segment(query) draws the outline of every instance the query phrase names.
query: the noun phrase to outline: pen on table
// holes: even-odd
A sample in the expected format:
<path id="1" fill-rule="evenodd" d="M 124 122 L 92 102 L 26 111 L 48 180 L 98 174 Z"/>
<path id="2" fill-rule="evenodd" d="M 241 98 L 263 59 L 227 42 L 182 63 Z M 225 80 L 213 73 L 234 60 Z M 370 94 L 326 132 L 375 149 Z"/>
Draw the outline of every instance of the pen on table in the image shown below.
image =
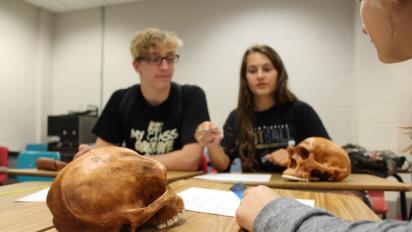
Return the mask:
<path id="1" fill-rule="evenodd" d="M 240 200 L 243 199 L 243 195 L 246 188 L 244 184 L 242 183 L 235 183 L 230 189 Z"/>

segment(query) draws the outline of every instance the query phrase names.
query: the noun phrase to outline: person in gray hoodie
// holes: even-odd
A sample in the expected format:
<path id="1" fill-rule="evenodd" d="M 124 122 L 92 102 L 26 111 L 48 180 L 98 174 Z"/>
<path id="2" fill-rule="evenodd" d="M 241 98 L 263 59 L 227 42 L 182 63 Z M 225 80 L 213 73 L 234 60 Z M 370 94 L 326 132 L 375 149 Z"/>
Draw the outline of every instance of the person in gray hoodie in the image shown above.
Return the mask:
<path id="1" fill-rule="evenodd" d="M 385 220 L 377 222 L 367 221 L 346 221 L 339 219 L 327 212 L 323 210 L 306 206 L 293 199 L 285 198 L 281 197 L 269 188 L 264 186 L 259 186 L 249 189 L 244 193 L 244 197 L 236 213 L 236 218 L 239 225 L 249 231 L 262 232 L 283 231 L 281 232 L 294 231 L 372 231 L 376 232 L 383 231 L 412 231 L 412 223 L 408 222 Z M 363 23 L 362 31 L 369 36 L 371 41 L 375 46 L 380 61 L 384 63 L 394 63 L 404 61 L 412 58 L 412 0 L 362 0 L 360 12 Z"/>

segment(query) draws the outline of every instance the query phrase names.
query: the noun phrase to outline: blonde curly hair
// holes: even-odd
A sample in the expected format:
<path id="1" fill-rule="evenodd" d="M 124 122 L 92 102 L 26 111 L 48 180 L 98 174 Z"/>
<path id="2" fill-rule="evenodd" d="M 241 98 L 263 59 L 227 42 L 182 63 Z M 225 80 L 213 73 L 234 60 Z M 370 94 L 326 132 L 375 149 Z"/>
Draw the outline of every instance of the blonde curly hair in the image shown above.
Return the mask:
<path id="1" fill-rule="evenodd" d="M 140 56 L 144 56 L 148 53 L 151 48 L 155 48 L 153 49 L 164 47 L 175 50 L 183 45 L 182 41 L 174 32 L 168 31 L 163 31 L 157 28 L 148 28 L 142 31 L 138 31 L 131 42 L 130 49 L 133 60 Z"/>

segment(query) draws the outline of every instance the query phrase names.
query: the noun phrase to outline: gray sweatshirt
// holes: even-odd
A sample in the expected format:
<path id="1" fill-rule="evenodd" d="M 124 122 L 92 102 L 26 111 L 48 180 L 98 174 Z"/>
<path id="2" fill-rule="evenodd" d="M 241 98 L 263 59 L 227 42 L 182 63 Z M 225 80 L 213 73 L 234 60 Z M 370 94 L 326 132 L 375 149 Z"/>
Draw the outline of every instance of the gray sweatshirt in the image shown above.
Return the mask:
<path id="1" fill-rule="evenodd" d="M 318 232 L 323 231 L 330 232 L 339 231 L 360 232 L 369 231 L 378 232 L 382 231 L 389 232 L 412 231 L 412 224 L 409 222 L 384 220 L 384 221 L 375 222 L 369 221 L 344 221 L 333 216 L 329 213 L 323 210 L 317 208 L 313 208 L 302 204 L 294 199 L 285 198 L 281 198 L 271 202 L 263 208 L 261 212 L 258 215 L 254 223 L 254 232 L 273 232 L 277 231 L 282 232 L 296 231 L 297 232 L 309 231 Z"/>

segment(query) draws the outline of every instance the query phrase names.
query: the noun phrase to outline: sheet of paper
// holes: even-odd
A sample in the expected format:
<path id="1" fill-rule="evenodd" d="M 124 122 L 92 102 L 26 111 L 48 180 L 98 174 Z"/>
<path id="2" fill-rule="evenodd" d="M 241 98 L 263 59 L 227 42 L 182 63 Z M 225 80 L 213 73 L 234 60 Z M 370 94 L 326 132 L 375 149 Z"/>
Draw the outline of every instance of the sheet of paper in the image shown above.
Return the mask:
<path id="1" fill-rule="evenodd" d="M 177 195 L 181 196 L 184 202 L 184 206 L 186 210 L 204 213 L 214 214 L 226 216 L 230 216 L 235 217 L 235 213 L 240 204 L 240 200 L 233 192 L 229 191 L 218 190 L 208 189 L 202 188 L 192 187 L 181 192 Z M 309 206 L 314 207 L 314 200 L 308 200 L 296 199 L 300 202 Z"/>
<path id="2" fill-rule="evenodd" d="M 295 199 L 298 201 L 302 203 L 303 204 L 313 207 L 315 207 L 315 202 L 314 200 L 300 199 Z"/>
<path id="3" fill-rule="evenodd" d="M 240 182 L 266 182 L 270 181 L 271 175 L 269 174 L 246 174 L 226 173 L 220 173 L 218 174 L 209 174 L 197 176 L 194 178 L 209 180 L 229 181 Z"/>
<path id="4" fill-rule="evenodd" d="M 33 193 L 24 197 L 20 198 L 14 201 L 19 202 L 46 202 L 47 195 L 50 188 L 46 188 L 46 189 L 41 190 Z"/>
<path id="5" fill-rule="evenodd" d="M 236 210 L 239 206 L 240 200 L 233 192 L 229 191 L 217 190 L 201 188 L 193 187 L 178 193 L 182 198 L 184 202 L 184 206 L 186 210 L 204 213 L 216 214 L 221 215 L 234 217 Z"/>

